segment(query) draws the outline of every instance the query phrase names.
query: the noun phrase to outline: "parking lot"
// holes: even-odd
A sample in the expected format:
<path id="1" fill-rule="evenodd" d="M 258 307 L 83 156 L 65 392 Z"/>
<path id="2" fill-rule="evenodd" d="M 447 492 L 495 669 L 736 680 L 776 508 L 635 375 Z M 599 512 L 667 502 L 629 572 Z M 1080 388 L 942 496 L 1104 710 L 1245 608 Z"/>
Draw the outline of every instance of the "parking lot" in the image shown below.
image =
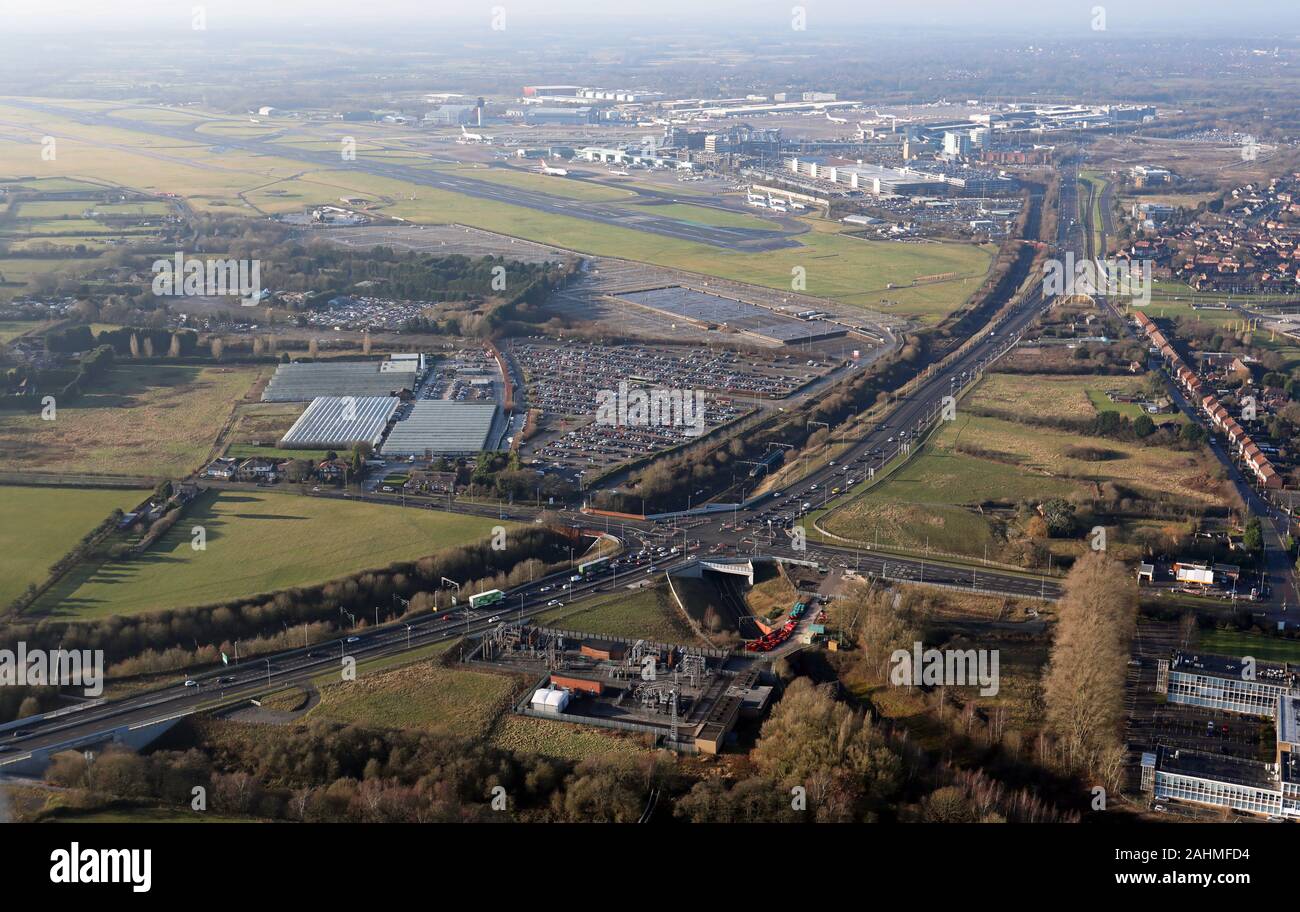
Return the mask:
<path id="1" fill-rule="evenodd" d="M 409 320 L 424 315 L 426 311 L 434 307 L 436 302 L 395 300 L 386 298 L 341 296 L 330 301 L 328 309 L 319 311 L 313 310 L 302 311 L 301 316 L 307 325 L 327 329 L 400 331 Z"/>
<path id="2" fill-rule="evenodd" d="M 508 353 L 525 375 L 528 407 L 540 413 L 539 431 L 523 446 L 522 453 L 532 456 L 534 466 L 589 470 L 613 465 L 682 444 L 692 438 L 696 429 L 686 426 L 596 424 L 597 392 L 642 389 L 676 390 L 694 396 L 698 390 L 704 397 L 704 431 L 732 421 L 752 411 L 759 401 L 784 398 L 834 367 L 829 360 L 792 355 L 757 360 L 735 351 L 706 348 L 679 348 L 667 345 L 631 345 L 611 346 L 572 341 L 557 343 L 537 337 L 513 342 Z"/>

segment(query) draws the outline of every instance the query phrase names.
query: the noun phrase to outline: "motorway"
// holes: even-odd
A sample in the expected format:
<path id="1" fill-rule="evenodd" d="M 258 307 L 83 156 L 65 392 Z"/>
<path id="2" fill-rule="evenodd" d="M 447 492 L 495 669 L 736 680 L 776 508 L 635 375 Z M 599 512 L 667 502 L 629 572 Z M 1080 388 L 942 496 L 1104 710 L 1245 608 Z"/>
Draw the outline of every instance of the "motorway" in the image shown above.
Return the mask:
<path id="1" fill-rule="evenodd" d="M 784 231 L 716 226 L 680 220 L 605 203 L 575 200 L 445 172 L 366 157 L 362 152 L 353 160 L 343 161 L 338 154 L 245 137 L 212 136 L 197 132 L 197 125 L 183 127 L 135 120 L 18 99 L 2 99 L 5 104 L 55 116 L 88 126 L 119 129 L 181 141 L 188 144 L 202 143 L 209 148 L 232 149 L 256 155 L 307 163 L 334 170 L 345 169 L 480 199 L 601 224 L 622 229 L 631 229 L 734 251 L 762 252 L 800 245 Z M 188 162 L 199 169 L 211 166 L 200 159 Z M 63 135 L 67 138 L 93 143 L 92 137 Z M 184 150 L 172 150 L 168 155 L 176 160 Z M 61 136 L 58 130 L 48 130 L 49 135 Z M 153 150 L 139 149 L 139 154 L 151 154 Z M 134 147 L 118 146 L 129 152 Z"/>
<path id="2" fill-rule="evenodd" d="M 359 663 L 396 655 L 490 629 L 496 623 L 522 619 L 550 609 L 555 600 L 592 595 L 615 588 L 613 579 L 599 578 L 570 583 L 567 570 L 512 590 L 505 602 L 475 611 L 463 605 L 397 623 L 359 629 L 335 639 L 267 656 L 247 657 L 237 664 L 198 674 L 152 690 L 96 704 L 53 718 L 39 718 L 0 730 L 0 773 L 38 749 L 79 747 L 99 742 L 123 728 L 147 726 L 218 705 L 232 704 L 326 674 L 341 673 L 345 657 Z M 640 580 L 651 574 L 633 571 Z"/>

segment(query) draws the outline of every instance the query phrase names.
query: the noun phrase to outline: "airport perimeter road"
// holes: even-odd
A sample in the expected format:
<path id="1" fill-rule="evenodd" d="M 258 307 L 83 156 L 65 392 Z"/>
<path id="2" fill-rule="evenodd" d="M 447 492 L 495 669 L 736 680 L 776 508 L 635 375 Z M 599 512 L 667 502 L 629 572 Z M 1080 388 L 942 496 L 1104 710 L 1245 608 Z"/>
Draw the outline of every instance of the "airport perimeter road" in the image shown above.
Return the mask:
<path id="1" fill-rule="evenodd" d="M 16 99 L 5 99 L 5 104 L 41 112 L 89 126 L 112 128 L 204 145 L 313 164 L 334 170 L 345 169 L 491 201 L 594 222 L 623 229 L 632 229 L 729 250 L 758 252 L 798 246 L 787 232 L 777 229 L 754 229 L 704 225 L 653 214 L 651 210 L 639 212 L 604 203 L 580 201 L 476 179 L 451 172 L 441 172 L 370 158 L 361 152 L 354 160 L 343 162 L 337 152 L 327 152 L 243 137 L 229 136 L 213 137 L 196 132 L 197 125 L 188 128 L 135 120 Z M 172 158 L 184 157 L 184 148 L 168 150 Z M 205 167 L 203 160 L 193 160 L 194 167 Z M 89 141 L 85 136 L 67 136 L 82 141 Z M 51 130 L 50 135 L 59 136 L 59 130 Z"/>

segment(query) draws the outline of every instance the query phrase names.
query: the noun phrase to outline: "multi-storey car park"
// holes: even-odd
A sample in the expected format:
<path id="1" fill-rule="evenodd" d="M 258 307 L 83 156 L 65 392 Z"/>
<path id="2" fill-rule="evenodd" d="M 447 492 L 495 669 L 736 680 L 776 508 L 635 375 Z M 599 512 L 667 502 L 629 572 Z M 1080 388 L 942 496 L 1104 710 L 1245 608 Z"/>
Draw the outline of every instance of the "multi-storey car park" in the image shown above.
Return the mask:
<path id="1" fill-rule="evenodd" d="M 674 286 L 618 294 L 619 299 L 664 314 L 670 318 L 686 321 L 708 329 L 723 328 L 770 343 L 790 345 L 840 338 L 848 332 L 843 326 L 820 319 L 821 314 L 813 311 L 792 315 L 786 315 L 743 301 L 697 291 L 689 288 Z"/>

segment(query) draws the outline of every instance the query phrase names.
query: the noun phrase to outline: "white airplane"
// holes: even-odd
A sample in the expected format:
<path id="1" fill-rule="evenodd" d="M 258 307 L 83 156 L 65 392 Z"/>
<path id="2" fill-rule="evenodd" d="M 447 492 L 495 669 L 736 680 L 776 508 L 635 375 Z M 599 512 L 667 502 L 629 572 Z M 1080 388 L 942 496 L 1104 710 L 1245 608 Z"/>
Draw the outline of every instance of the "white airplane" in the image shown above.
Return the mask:
<path id="1" fill-rule="evenodd" d="M 832 116 L 829 112 L 825 115 L 827 120 L 832 123 L 843 124 L 848 122 L 847 118 L 837 117 Z"/>
<path id="2" fill-rule="evenodd" d="M 550 176 L 567 176 L 569 172 L 565 169 L 542 165 L 539 169 L 539 173 Z"/>
<path id="3" fill-rule="evenodd" d="M 461 135 L 457 140 L 458 143 L 465 144 L 491 144 L 493 141 L 493 137 L 481 134 L 468 132 L 463 124 L 461 127 Z"/>

